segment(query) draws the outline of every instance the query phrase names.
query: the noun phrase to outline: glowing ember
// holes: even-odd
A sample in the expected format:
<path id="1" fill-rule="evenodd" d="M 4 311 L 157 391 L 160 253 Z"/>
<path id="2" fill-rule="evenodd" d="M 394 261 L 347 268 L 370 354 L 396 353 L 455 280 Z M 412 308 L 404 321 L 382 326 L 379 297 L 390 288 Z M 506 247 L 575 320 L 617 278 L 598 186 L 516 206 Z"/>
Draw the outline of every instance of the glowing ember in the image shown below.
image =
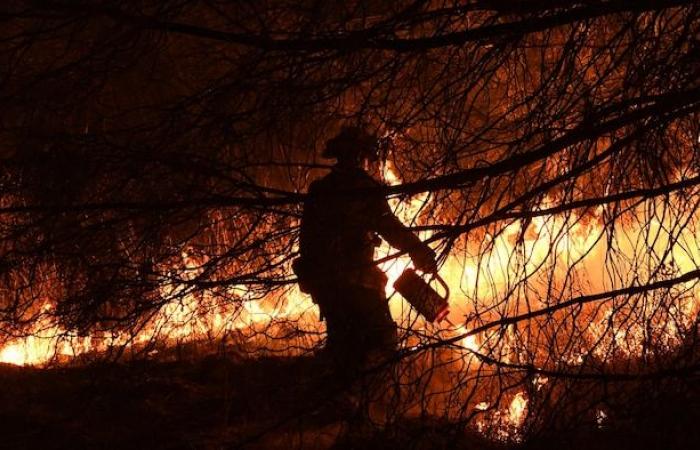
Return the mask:
<path id="1" fill-rule="evenodd" d="M 599 408 L 596 412 L 596 421 L 597 425 L 599 428 L 603 428 L 608 416 L 607 415 L 605 411 Z"/>
<path id="2" fill-rule="evenodd" d="M 526 416 L 528 401 L 524 393 L 519 391 L 514 397 L 508 409 L 510 425 L 516 428 L 520 428 L 523 424 Z"/>

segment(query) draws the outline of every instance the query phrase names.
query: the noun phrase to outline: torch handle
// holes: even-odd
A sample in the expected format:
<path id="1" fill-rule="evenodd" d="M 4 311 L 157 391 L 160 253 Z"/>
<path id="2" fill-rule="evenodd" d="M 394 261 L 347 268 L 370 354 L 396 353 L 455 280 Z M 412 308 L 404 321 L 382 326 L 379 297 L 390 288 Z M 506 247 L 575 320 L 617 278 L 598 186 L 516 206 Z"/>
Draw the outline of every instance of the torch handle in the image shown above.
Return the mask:
<path id="1" fill-rule="evenodd" d="M 450 290 L 448 285 L 442 277 L 436 272 L 433 276 L 432 278 L 436 280 L 443 288 L 445 292 L 443 298 L 446 302 L 449 298 L 450 294 Z"/>

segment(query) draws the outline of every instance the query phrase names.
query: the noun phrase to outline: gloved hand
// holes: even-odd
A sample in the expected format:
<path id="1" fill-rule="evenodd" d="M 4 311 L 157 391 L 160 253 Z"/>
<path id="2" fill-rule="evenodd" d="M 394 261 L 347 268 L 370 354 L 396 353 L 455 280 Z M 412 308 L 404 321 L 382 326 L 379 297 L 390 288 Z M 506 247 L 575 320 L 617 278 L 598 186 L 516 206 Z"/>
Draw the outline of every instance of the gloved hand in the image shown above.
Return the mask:
<path id="1" fill-rule="evenodd" d="M 428 246 L 424 244 L 418 249 L 410 253 L 411 258 L 416 268 L 417 269 L 425 273 L 437 273 L 437 266 L 436 255 L 434 251 Z"/>

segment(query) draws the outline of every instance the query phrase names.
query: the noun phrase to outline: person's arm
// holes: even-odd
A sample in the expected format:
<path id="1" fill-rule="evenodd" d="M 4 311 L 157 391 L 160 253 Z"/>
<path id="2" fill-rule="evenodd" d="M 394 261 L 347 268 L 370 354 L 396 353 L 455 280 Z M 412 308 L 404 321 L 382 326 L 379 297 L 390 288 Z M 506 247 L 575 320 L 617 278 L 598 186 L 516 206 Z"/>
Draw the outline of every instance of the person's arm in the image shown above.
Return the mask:
<path id="1" fill-rule="evenodd" d="M 436 256 L 434 252 L 428 245 L 423 242 L 400 221 L 392 212 L 386 202 L 384 210 L 376 220 L 376 230 L 391 246 L 409 254 L 416 268 L 424 272 L 432 273 L 437 271 L 437 267 Z"/>
<path id="2" fill-rule="evenodd" d="M 407 252 L 413 261 L 416 268 L 424 272 L 432 273 L 437 271 L 437 264 L 435 252 L 428 245 L 423 242 L 412 232 L 394 215 L 385 198 L 380 195 L 373 196 L 368 199 L 370 206 L 368 215 L 372 223 L 372 228 L 393 247 L 403 252 Z M 370 179 L 373 187 L 381 186 L 375 181 Z"/>

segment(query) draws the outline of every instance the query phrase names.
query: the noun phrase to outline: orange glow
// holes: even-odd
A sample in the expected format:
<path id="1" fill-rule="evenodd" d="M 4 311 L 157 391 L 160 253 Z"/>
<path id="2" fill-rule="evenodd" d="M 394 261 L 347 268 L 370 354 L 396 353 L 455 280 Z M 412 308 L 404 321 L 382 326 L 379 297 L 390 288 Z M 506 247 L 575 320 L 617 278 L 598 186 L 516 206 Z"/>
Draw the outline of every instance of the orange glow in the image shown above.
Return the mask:
<path id="1" fill-rule="evenodd" d="M 392 288 L 393 283 L 412 262 L 405 255 L 380 264 L 388 277 L 387 290 L 392 315 L 401 328 L 410 329 L 419 336 L 404 344 L 406 348 L 413 348 L 432 339 L 457 338 L 449 350 L 454 361 L 444 365 L 449 374 L 441 383 L 452 383 L 458 373 L 492 370 L 478 355 L 486 355 L 503 363 L 517 364 L 528 351 L 535 352 L 534 361 L 551 361 L 581 366 L 590 355 L 606 362 L 612 355 L 633 359 L 652 350 L 645 344 L 653 340 L 667 350 L 682 344 L 684 330 L 692 326 L 700 308 L 697 288 L 692 282 L 682 286 L 691 293 L 665 306 L 675 317 L 659 314 L 665 300 L 651 296 L 643 299 L 641 306 L 610 302 L 583 307 L 579 316 L 562 318 L 572 324 L 586 324 L 580 335 L 581 345 L 563 349 L 546 347 L 548 354 L 536 354 L 537 342 L 519 339 L 514 325 L 466 336 L 469 331 L 489 321 L 547 307 L 551 295 L 558 302 L 577 296 L 618 288 L 604 274 L 608 246 L 600 220 L 596 216 L 586 221 L 572 214 L 532 218 L 530 222 L 512 221 L 495 235 L 487 233 L 481 242 L 470 242 L 466 252 L 449 256 L 439 271 L 451 290 L 449 323 L 427 324 Z M 79 337 L 51 322 L 51 303 L 44 304 L 41 317 L 27 336 L 8 340 L 0 349 L 0 362 L 18 365 L 37 365 L 65 361 L 82 354 L 105 351 L 114 345 L 141 346 L 156 342 L 164 346 L 202 340 L 222 340 L 234 333 L 243 337 L 244 345 L 255 355 L 271 351 L 286 355 L 302 354 L 318 344 L 325 325 L 319 321 L 317 306 L 295 286 L 283 293 L 260 298 L 245 285 L 231 286 L 225 296 L 205 290 L 194 293 L 185 282 L 201 274 L 206 258 L 183 251 L 178 262 L 161 270 L 174 275 L 161 282 L 158 293 L 165 304 L 134 337 L 121 334 Z M 668 216 L 662 221 L 651 219 L 647 228 L 636 228 L 629 224 L 615 226 L 621 237 L 614 250 L 626 256 L 617 269 L 634 273 L 644 284 L 654 268 L 637 263 L 640 243 L 647 244 L 661 255 L 668 246 L 670 251 L 662 262 L 684 273 L 700 266 L 700 250 L 692 227 L 674 231 L 673 217 Z M 499 440 L 518 441 L 526 421 L 529 401 L 525 391 L 519 391 L 504 403 L 494 404 L 492 399 L 477 398 L 473 408 L 479 412 L 476 428 Z M 429 194 L 401 200 L 390 199 L 390 204 L 404 224 L 413 225 L 424 208 L 433 206 Z M 285 336 L 285 323 L 293 323 L 296 329 L 314 332 L 302 337 L 275 339 L 275 332 Z M 578 292 L 568 293 L 563 290 L 565 277 L 582 279 Z M 389 163 L 383 172 L 388 184 L 398 184 L 402 181 Z M 379 259 L 396 252 L 383 242 L 376 255 Z M 544 376 L 531 380 L 537 392 L 549 382 Z M 552 275 L 554 281 L 549 285 L 537 281 L 543 273 Z M 526 290 L 518 288 L 519 280 L 532 279 Z M 596 417 L 600 425 L 606 420 L 606 413 L 601 410 Z M 538 208 L 550 207 L 554 201 L 546 198 Z M 431 236 L 425 231 L 419 235 L 424 240 Z M 541 326 L 560 326 L 556 321 Z M 536 330 L 539 324 L 535 321 L 531 326 Z"/>

